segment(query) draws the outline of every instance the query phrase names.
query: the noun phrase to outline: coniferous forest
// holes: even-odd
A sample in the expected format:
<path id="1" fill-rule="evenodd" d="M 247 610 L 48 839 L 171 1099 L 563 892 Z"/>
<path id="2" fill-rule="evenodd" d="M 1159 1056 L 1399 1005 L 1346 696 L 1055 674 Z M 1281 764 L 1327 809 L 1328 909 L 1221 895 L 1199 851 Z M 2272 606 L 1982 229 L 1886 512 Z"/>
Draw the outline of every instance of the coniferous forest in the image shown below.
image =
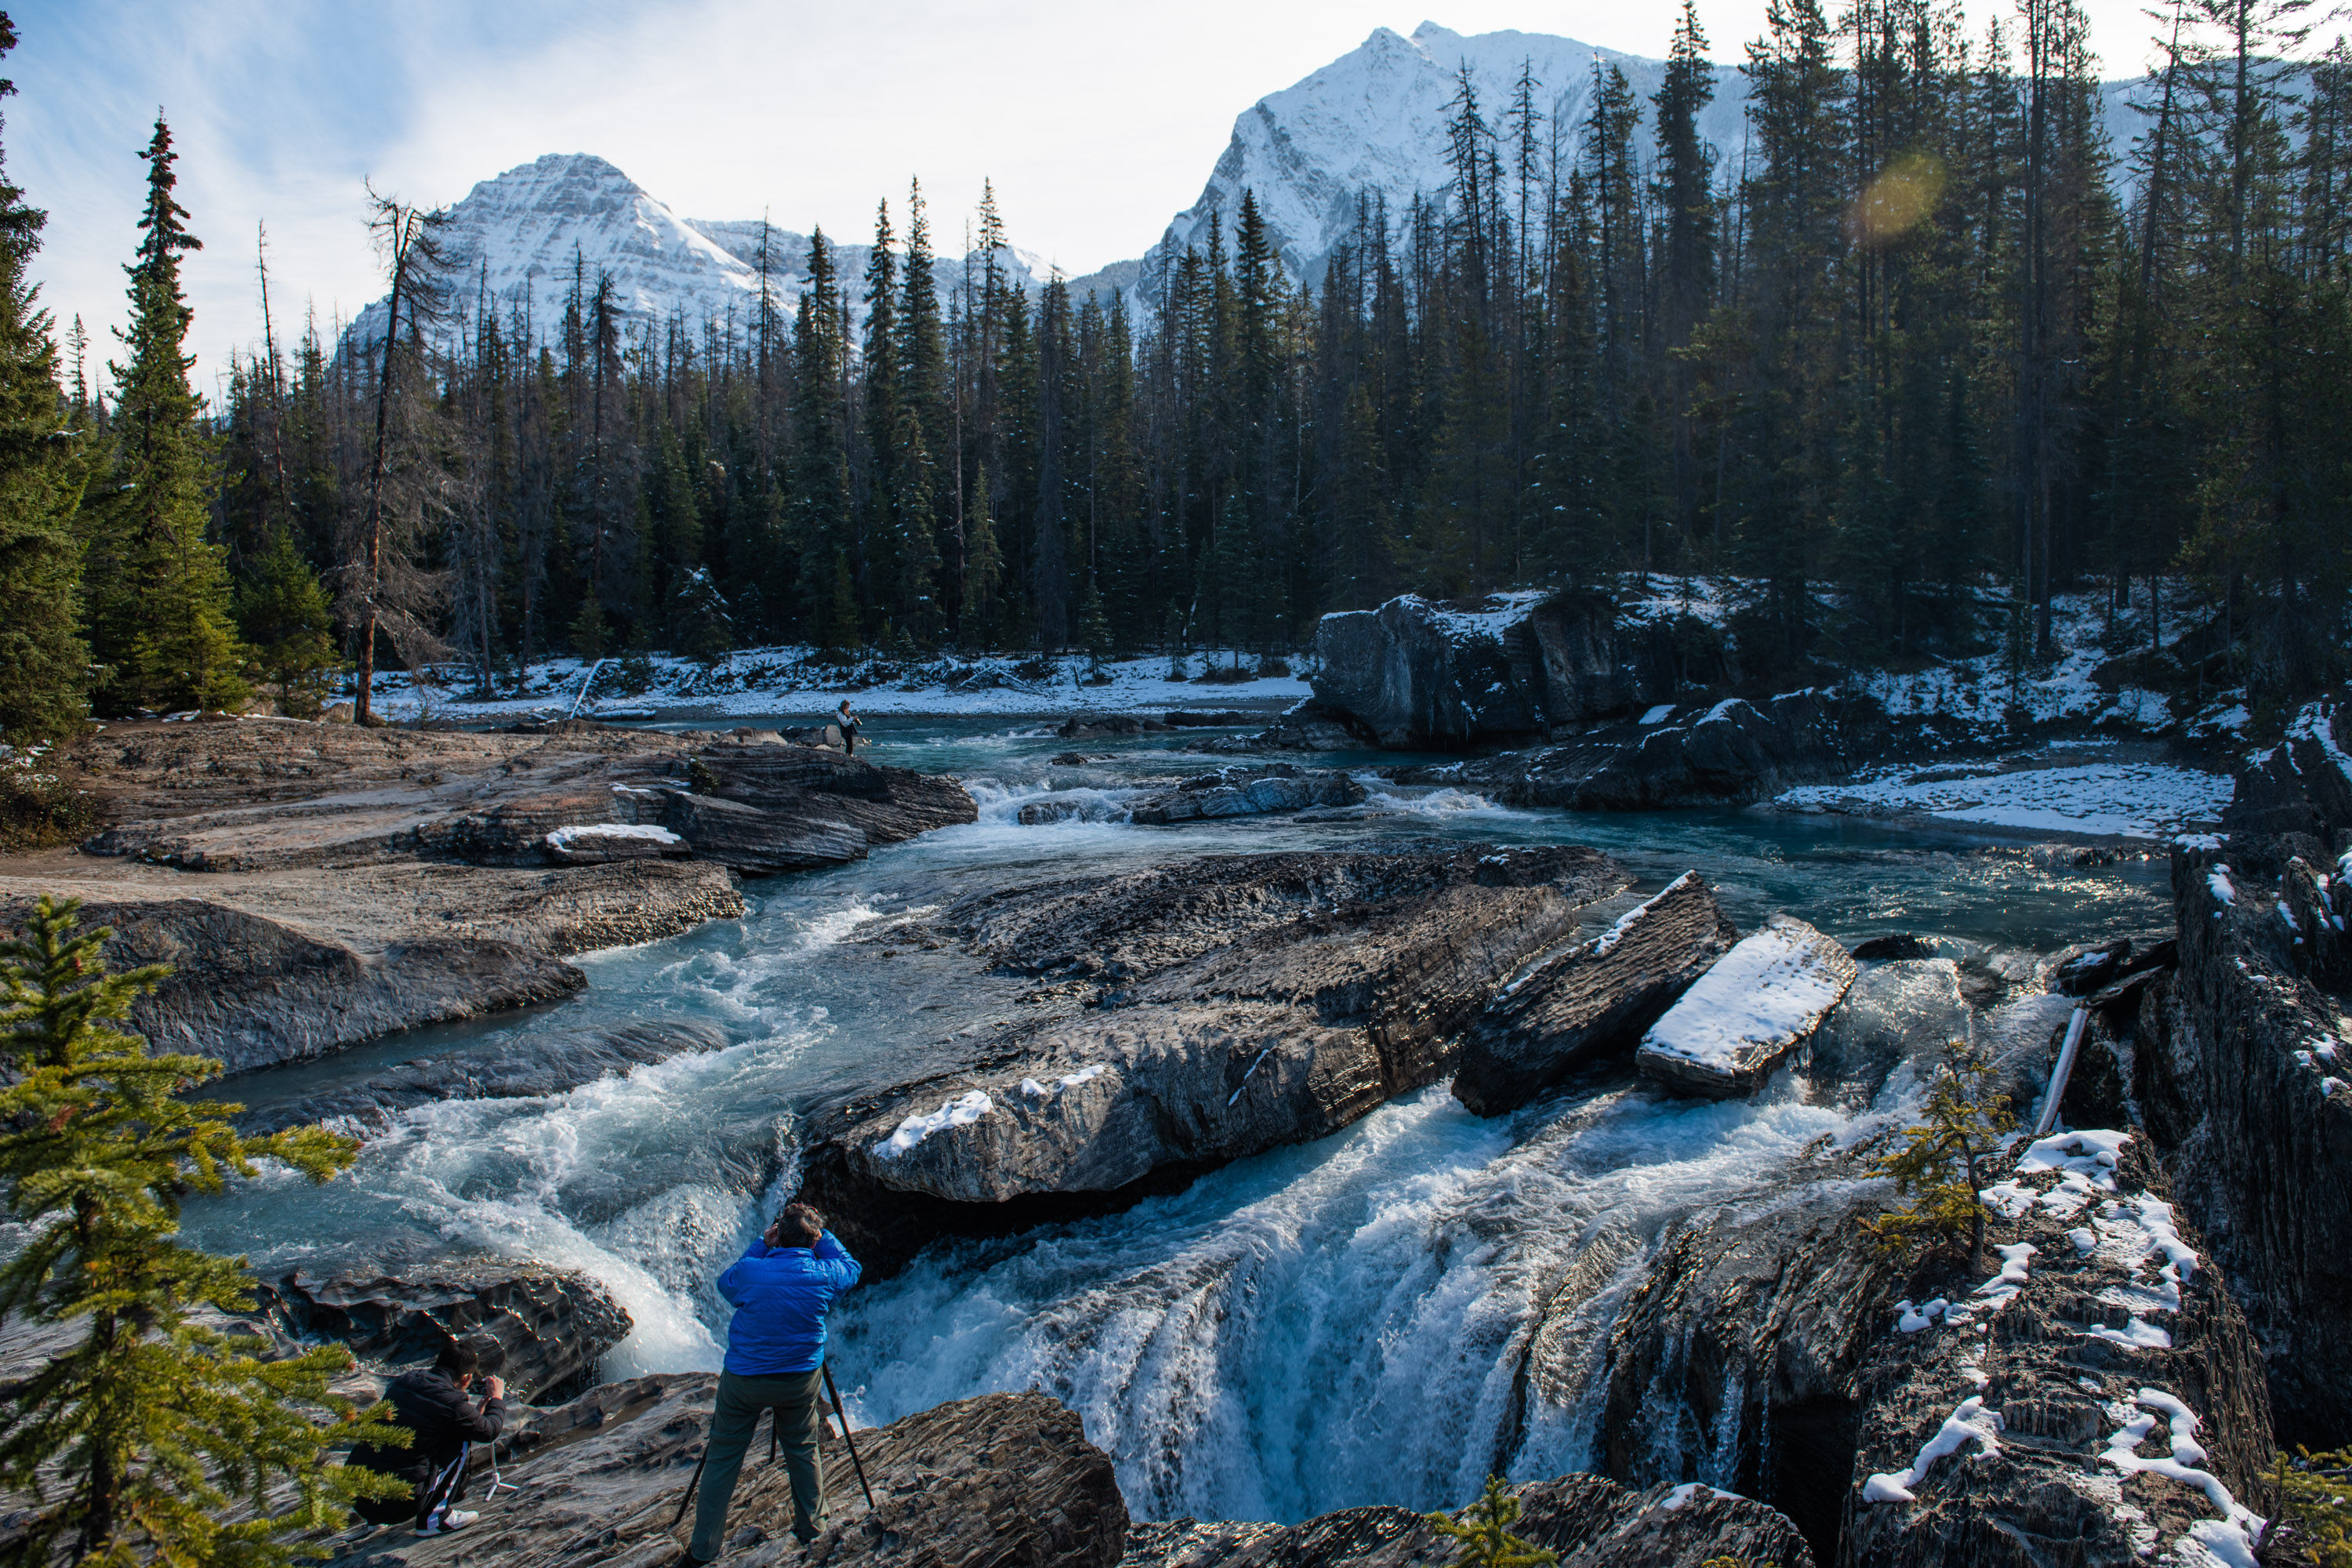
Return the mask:
<path id="1" fill-rule="evenodd" d="M 176 150 L 158 120 L 120 343 L 58 332 L 26 281 L 44 220 L 22 190 L 0 191 L 1 728 L 13 739 L 58 732 L 81 715 L 233 704 L 260 687 L 315 697 L 329 672 L 457 660 L 499 691 L 549 655 L 802 643 L 824 650 L 1294 648 L 1322 614 L 1390 597 L 1705 573 L 1737 579 L 1741 666 L 1754 679 L 2008 646 L 2021 662 L 2049 657 L 2053 593 L 2093 587 L 2168 638 L 2168 595 L 2193 594 L 2208 630 L 2167 656 L 2272 704 L 2344 674 L 2352 522 L 2352 53 L 2317 38 L 2300 0 L 2181 0 L 2164 16 L 2136 143 L 2106 144 L 2094 41 L 2067 0 L 2031 0 L 1980 37 L 1927 0 L 1777 0 L 1745 56 L 1749 134 L 1738 167 L 1719 167 L 1696 122 L 1716 89 L 1699 16 L 1686 5 L 1654 98 L 1603 65 L 1581 122 L 1547 119 L 1544 82 L 1486 102 L 1464 73 L 1444 147 L 1451 184 L 1397 211 L 1368 199 L 1319 279 L 1293 283 L 1255 205 L 1143 279 L 1144 302 L 1015 286 L 991 195 L 960 285 L 940 289 L 920 188 L 880 205 L 865 274 L 844 277 L 819 233 L 802 296 L 765 289 L 745 322 L 631 321 L 608 279 L 581 266 L 559 298 L 489 298 L 444 258 L 435 214 L 371 192 L 386 297 L 367 331 L 271 314 L 215 409 L 190 393 L 179 266 L 202 224 L 174 202 Z"/>

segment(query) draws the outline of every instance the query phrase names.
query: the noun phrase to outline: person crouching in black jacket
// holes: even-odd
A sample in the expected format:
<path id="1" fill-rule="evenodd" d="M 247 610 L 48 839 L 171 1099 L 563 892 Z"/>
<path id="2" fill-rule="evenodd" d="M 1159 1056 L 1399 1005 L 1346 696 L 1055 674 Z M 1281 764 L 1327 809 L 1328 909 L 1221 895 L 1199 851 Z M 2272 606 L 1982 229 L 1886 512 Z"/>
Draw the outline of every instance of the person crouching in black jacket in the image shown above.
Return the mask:
<path id="1" fill-rule="evenodd" d="M 445 1345 L 433 1367 L 406 1373 L 391 1382 L 384 1394 L 394 1408 L 388 1422 L 405 1427 L 415 1436 L 406 1449 L 354 1447 L 345 1463 L 411 1482 L 412 1499 L 370 1499 L 357 1504 L 362 1517 L 380 1525 L 413 1518 L 415 1535 L 429 1536 L 460 1530 L 477 1521 L 478 1514 L 455 1508 L 465 1493 L 471 1443 L 496 1441 L 505 1425 L 504 1382 L 495 1374 L 482 1378 L 486 1396 L 478 1406 L 466 1394 L 479 1371 L 479 1358 L 474 1349 L 454 1341 Z"/>

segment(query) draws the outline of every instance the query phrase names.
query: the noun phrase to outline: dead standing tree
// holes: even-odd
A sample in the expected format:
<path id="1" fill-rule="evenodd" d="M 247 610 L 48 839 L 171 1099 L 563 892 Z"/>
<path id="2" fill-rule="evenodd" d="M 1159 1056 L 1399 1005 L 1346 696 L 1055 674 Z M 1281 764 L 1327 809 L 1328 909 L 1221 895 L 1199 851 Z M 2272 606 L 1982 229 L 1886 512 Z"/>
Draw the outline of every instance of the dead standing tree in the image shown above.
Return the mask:
<path id="1" fill-rule="evenodd" d="M 346 534 L 340 574 L 340 610 L 357 633 L 358 664 L 354 720 L 371 723 L 376 633 L 384 630 L 412 670 L 442 649 L 426 616 L 442 595 L 442 575 L 421 569 L 417 560 L 428 514 L 437 509 L 442 470 L 434 438 L 428 334 L 444 312 L 443 275 L 446 262 L 439 234 L 446 216 L 377 193 L 370 186 L 370 235 L 385 268 L 390 288 L 383 333 L 377 348 L 374 433 L 363 505 Z"/>

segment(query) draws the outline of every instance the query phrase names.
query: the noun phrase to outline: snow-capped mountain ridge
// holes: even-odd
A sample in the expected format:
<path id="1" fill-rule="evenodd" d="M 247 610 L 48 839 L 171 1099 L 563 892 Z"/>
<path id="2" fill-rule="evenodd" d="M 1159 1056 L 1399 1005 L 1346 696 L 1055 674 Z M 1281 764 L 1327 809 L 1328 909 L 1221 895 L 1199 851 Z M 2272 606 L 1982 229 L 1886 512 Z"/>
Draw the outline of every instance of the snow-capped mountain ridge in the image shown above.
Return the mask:
<path id="1" fill-rule="evenodd" d="M 624 317 L 633 327 L 680 321 L 698 336 L 706 321 L 738 336 L 749 328 L 758 308 L 761 229 L 770 248 L 770 287 L 787 321 L 810 287 L 811 237 L 751 220 L 698 220 L 682 217 L 604 159 L 587 153 L 549 154 L 479 183 L 452 208 L 442 237 L 451 310 L 441 332 L 446 342 L 470 329 L 486 303 L 503 324 L 525 316 L 534 336 L 543 341 L 559 330 L 567 298 L 576 285 L 584 297 L 609 276 Z M 860 283 L 874 248 L 870 244 L 831 244 L 836 275 L 860 317 Z M 1035 254 L 1009 246 L 999 252 L 1000 263 L 1032 295 L 1042 289 L 1050 268 Z M 358 342 L 373 341 L 383 331 L 385 308 L 381 300 L 363 310 L 352 330 Z M 964 262 L 942 257 L 933 269 L 943 296 L 961 282 Z"/>

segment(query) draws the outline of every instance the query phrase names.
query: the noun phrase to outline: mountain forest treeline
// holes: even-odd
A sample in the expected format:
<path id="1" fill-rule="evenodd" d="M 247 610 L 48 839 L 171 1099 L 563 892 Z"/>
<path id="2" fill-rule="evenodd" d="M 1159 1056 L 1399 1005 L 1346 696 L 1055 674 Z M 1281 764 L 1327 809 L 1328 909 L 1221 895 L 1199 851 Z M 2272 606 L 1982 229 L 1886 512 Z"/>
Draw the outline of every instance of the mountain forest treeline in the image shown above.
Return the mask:
<path id="1" fill-rule="evenodd" d="M 1505 101 L 1483 101 L 1464 67 L 1444 146 L 1451 184 L 1398 211 L 1368 198 L 1315 279 L 1294 284 L 1252 196 L 1202 245 L 1160 258 L 1135 302 L 1016 283 L 992 194 L 958 285 L 939 288 L 921 191 L 880 211 L 864 275 L 845 277 L 819 232 L 799 290 L 765 262 L 747 321 L 642 322 L 584 261 L 555 298 L 490 297 L 442 254 L 436 214 L 373 196 L 388 297 L 354 328 L 280 336 L 261 268 L 265 331 L 209 415 L 188 392 L 179 258 L 193 247 L 160 119 L 111 400 L 93 393 L 78 322 L 63 365 L 25 277 L 41 219 L 12 185 L 0 194 L 0 502 L 9 542 L 0 572 L 0 727 L 49 733 L 79 713 L 229 703 L 257 683 L 312 693 L 328 669 L 457 659 L 499 691 L 549 655 L 803 643 L 822 650 L 1293 648 L 1322 614 L 1390 597 L 1708 572 L 1738 579 L 1740 661 L 1756 679 L 2008 646 L 2021 665 L 2051 658 L 2053 593 L 2094 584 L 2207 682 L 2276 700 L 2344 675 L 2352 524 L 2352 54 L 2315 46 L 2301 0 L 2176 0 L 2133 146 L 2109 147 L 2085 17 L 2069 0 L 2032 0 L 1979 38 L 1931 0 L 1773 0 L 1766 35 L 1747 47 L 1748 137 L 1724 168 L 1697 128 L 1716 87 L 1698 16 L 1686 3 L 1658 91 L 1644 100 L 1607 63 L 1574 124 L 1545 115 L 1560 85 L 1522 76 Z M 2165 600 L 2194 583 L 2197 637 Z"/>

